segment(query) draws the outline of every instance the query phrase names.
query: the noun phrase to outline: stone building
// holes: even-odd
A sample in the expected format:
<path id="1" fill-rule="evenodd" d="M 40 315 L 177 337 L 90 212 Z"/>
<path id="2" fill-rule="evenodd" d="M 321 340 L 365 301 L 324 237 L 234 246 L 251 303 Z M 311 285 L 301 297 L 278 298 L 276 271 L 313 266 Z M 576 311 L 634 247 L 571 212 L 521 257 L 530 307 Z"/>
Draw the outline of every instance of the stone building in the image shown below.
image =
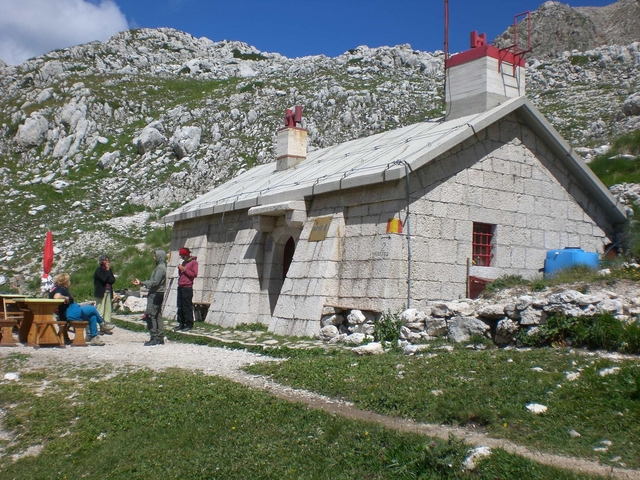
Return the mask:
<path id="1" fill-rule="evenodd" d="M 307 153 L 305 130 L 299 127 L 300 110 L 287 116 L 287 125 L 277 132 L 277 162 L 259 165 L 167 215 L 166 221 L 174 223 L 168 297 L 163 315 L 175 316 L 176 261 L 178 248 L 187 245 L 198 258 L 201 270 L 194 287 L 196 301 L 210 304 L 205 321 L 225 326 L 262 322 L 277 334 L 316 335 L 323 314 L 354 308 L 373 313 L 396 312 L 408 307 L 418 308 L 427 300 L 448 300 L 470 297 L 473 279 L 493 279 L 505 275 L 539 276 L 548 250 L 574 247 L 601 254 L 606 245 L 614 244 L 627 216 L 599 180 L 525 96 L 524 64 L 521 58 L 479 42 L 470 50 L 448 60 L 447 91 L 448 112 L 444 119 L 428 121 Z"/>

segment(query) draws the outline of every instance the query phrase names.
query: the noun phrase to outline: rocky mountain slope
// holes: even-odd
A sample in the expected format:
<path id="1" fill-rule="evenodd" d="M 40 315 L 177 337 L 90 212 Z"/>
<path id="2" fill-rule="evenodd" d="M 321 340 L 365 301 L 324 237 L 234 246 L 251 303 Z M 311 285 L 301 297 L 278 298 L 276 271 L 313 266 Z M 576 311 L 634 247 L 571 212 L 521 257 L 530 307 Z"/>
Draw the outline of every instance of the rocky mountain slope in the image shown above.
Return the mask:
<path id="1" fill-rule="evenodd" d="M 19 276 L 39 278 L 42 246 L 47 228 L 54 231 L 57 269 L 73 268 L 73 262 L 84 255 L 95 256 L 105 249 L 115 256 L 123 245 L 142 240 L 146 231 L 163 226 L 157 222 L 169 209 L 190 200 L 252 165 L 272 161 L 275 132 L 283 123 L 285 109 L 294 105 L 304 106 L 304 126 L 308 128 L 311 150 L 442 115 L 443 52 L 422 52 L 405 45 L 378 48 L 358 47 L 334 58 L 318 56 L 289 59 L 278 54 L 261 52 L 242 42 L 215 42 L 170 29 L 143 29 L 119 33 L 106 42 L 97 42 L 55 51 L 15 67 L 0 63 L 0 208 L 4 211 L 0 229 L 0 283 Z M 562 52 L 556 57 L 528 58 L 527 94 L 562 134 L 588 158 L 617 134 L 640 128 L 640 41 L 625 44 Z"/>
<path id="2" fill-rule="evenodd" d="M 572 7 L 555 1 L 547 1 L 531 14 L 531 47 L 536 58 L 556 57 L 564 52 L 573 50 L 584 51 L 596 48 L 603 45 L 627 45 L 640 39 L 640 0 L 620 0 L 604 7 Z M 513 45 L 513 28 L 509 28 L 494 42 L 499 46 Z M 518 45 L 522 46 L 527 37 L 528 24 L 522 21 L 518 28 Z"/>

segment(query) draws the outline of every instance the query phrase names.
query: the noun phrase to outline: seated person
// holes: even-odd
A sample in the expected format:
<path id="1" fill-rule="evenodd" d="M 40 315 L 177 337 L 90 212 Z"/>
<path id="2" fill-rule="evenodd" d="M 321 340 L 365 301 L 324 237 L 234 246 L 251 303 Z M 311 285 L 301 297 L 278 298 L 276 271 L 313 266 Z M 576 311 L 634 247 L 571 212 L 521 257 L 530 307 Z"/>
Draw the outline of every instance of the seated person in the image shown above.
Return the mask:
<path id="1" fill-rule="evenodd" d="M 54 276 L 54 286 L 49 293 L 49 298 L 56 299 L 63 299 L 65 303 L 59 306 L 58 313 L 60 320 L 65 321 L 88 321 L 89 325 L 90 345 L 97 346 L 101 346 L 105 343 L 99 338 L 98 325 L 99 324 L 101 333 L 110 333 L 114 326 L 105 324 L 97 309 L 92 305 L 80 305 L 76 303 L 69 291 L 70 283 L 70 276 L 65 273 Z"/>

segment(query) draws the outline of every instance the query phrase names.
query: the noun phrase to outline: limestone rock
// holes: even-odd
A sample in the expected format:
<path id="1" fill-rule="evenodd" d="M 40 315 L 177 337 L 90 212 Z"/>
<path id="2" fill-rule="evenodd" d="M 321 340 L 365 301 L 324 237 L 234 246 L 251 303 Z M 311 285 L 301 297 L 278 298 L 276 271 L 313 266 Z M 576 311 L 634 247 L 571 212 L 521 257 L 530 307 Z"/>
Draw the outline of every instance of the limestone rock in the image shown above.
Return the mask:
<path id="1" fill-rule="evenodd" d="M 467 453 L 468 456 L 465 459 L 462 464 L 463 470 L 473 470 L 477 467 L 477 462 L 481 459 L 491 456 L 492 452 L 489 447 L 480 446 L 469 450 Z"/>
<path id="2" fill-rule="evenodd" d="M 327 325 L 321 329 L 318 335 L 318 339 L 325 341 L 329 340 L 335 337 L 339 334 L 338 328 L 334 325 Z"/>
<path id="3" fill-rule="evenodd" d="M 324 315 L 321 320 L 321 324 L 323 328 L 324 327 L 330 325 L 338 326 L 343 324 L 344 322 L 344 318 L 342 315 L 334 314 L 330 314 L 328 315 Z"/>
<path id="4" fill-rule="evenodd" d="M 514 337 L 519 327 L 517 323 L 510 319 L 503 319 L 498 322 L 496 326 L 496 330 L 494 340 L 495 343 L 500 346 L 508 345 L 514 341 Z"/>
<path id="5" fill-rule="evenodd" d="M 367 319 L 365 315 L 360 310 L 354 309 L 355 310 L 351 310 L 351 311 L 347 317 L 347 321 L 351 324 L 353 325 L 360 324 L 364 323 Z"/>
<path id="6" fill-rule="evenodd" d="M 19 126 L 15 137 L 16 142 L 20 148 L 25 149 L 36 147 L 41 145 L 45 139 L 45 136 L 49 127 L 49 122 L 45 117 L 37 113 L 35 113 L 25 120 L 24 124 Z"/>
<path id="7" fill-rule="evenodd" d="M 201 132 L 201 128 L 194 126 L 188 126 L 186 127 L 178 127 L 175 131 L 171 140 L 171 145 L 174 152 L 179 159 L 183 158 L 195 152 L 200 144 Z"/>
<path id="8" fill-rule="evenodd" d="M 167 139 L 156 128 L 146 127 L 134 141 L 134 142 L 138 149 L 138 153 L 143 154 L 152 151 L 166 143 Z"/>
<path id="9" fill-rule="evenodd" d="M 413 355 L 421 353 L 425 351 L 427 351 L 432 347 L 428 344 L 419 344 L 417 345 L 406 345 L 403 349 L 403 354 L 406 355 Z"/>
<path id="10" fill-rule="evenodd" d="M 622 112 L 627 116 L 635 116 L 640 115 L 640 93 L 634 93 L 625 99 L 622 105 Z"/>
<path id="11" fill-rule="evenodd" d="M 443 336 L 448 334 L 448 328 L 446 319 L 439 317 L 427 317 L 425 320 L 425 331 L 429 336 L 434 337 L 438 337 Z"/>
<path id="12" fill-rule="evenodd" d="M 455 342 L 467 342 L 474 334 L 482 336 L 485 336 L 489 330 L 489 326 L 481 320 L 474 317 L 453 317 L 448 322 L 448 333 L 449 339 Z"/>
<path id="13" fill-rule="evenodd" d="M 136 297 L 132 296 L 128 296 L 124 302 L 123 307 L 131 312 L 136 313 L 144 312 L 146 309 L 147 299 L 145 298 Z"/>
<path id="14" fill-rule="evenodd" d="M 403 324 L 416 323 L 423 323 L 427 315 L 423 312 L 419 311 L 416 309 L 407 309 L 400 314 L 399 318 Z"/>
<path id="15" fill-rule="evenodd" d="M 497 320 L 501 319 L 505 317 L 505 309 L 504 305 L 498 304 L 490 304 L 492 305 L 487 305 L 479 309 L 477 313 L 478 316 L 489 320 Z"/>
<path id="16" fill-rule="evenodd" d="M 110 167 L 121 155 L 121 151 L 117 151 L 113 152 L 108 152 L 102 155 L 98 162 L 98 166 L 102 169 L 106 169 Z"/>
<path id="17" fill-rule="evenodd" d="M 384 350 L 382 346 L 379 342 L 371 342 L 371 343 L 364 345 L 358 347 L 352 348 L 352 351 L 358 355 L 378 355 L 384 353 Z"/>
<path id="18" fill-rule="evenodd" d="M 362 333 L 353 333 L 349 335 L 348 335 L 344 342 L 345 344 L 350 345 L 357 345 L 362 344 L 365 340 L 366 336 Z M 324 328 L 328 328 L 330 327 L 326 327 Z"/>
<path id="19" fill-rule="evenodd" d="M 543 311 L 530 306 L 520 312 L 520 324 L 526 326 L 539 325 L 543 323 L 544 316 L 543 315 Z"/>

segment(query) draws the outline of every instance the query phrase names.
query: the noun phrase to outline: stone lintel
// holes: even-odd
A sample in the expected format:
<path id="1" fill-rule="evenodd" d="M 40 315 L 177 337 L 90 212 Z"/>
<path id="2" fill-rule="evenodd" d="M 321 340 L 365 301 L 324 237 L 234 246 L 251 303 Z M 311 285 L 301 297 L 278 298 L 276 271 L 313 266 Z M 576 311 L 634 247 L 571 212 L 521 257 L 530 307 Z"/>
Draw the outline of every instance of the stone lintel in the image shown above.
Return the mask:
<path id="1" fill-rule="evenodd" d="M 304 201 L 290 201 L 280 203 L 253 207 L 248 210 L 248 215 L 254 217 L 254 229 L 263 232 L 270 232 L 275 229 L 277 217 L 285 217 L 286 224 L 290 227 L 301 228 L 304 224 L 307 218 L 306 205 Z"/>
<path id="2" fill-rule="evenodd" d="M 276 217 L 272 216 L 261 215 L 257 215 L 253 217 L 253 227 L 256 231 L 268 233 L 274 231 L 276 226 Z"/>

